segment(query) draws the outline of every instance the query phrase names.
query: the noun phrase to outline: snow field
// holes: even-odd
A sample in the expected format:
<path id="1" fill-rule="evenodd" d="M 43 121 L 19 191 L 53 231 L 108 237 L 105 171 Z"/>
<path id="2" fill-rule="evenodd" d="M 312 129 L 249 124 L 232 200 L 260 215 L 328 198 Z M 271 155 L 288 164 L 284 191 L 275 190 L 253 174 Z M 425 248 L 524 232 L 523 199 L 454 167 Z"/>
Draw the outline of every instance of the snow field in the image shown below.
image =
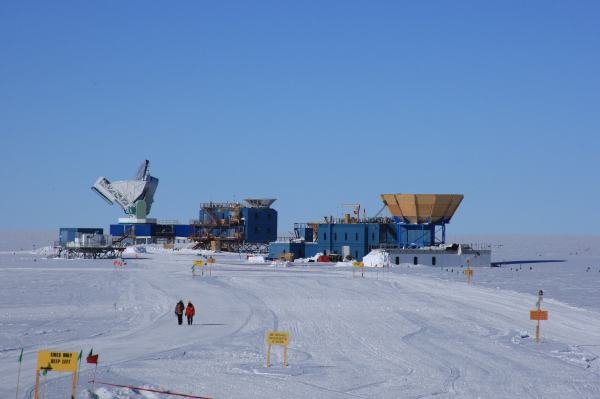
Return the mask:
<path id="1" fill-rule="evenodd" d="M 33 386 L 35 351 L 48 348 L 93 351 L 101 354 L 97 380 L 220 398 L 298 398 L 315 397 L 338 398 L 479 398 L 600 398 L 600 372 L 596 358 L 600 342 L 600 324 L 597 285 L 600 273 L 587 271 L 587 264 L 599 258 L 576 255 L 563 264 L 535 265 L 533 270 L 476 269 L 473 286 L 466 285 L 464 275 L 435 268 L 399 266 L 388 272 L 366 268 L 364 278 L 352 278 L 352 267 L 292 264 L 285 267 L 249 263 L 237 255 L 218 255 L 212 277 L 191 277 L 190 266 L 196 254 L 149 250 L 147 259 L 128 260 L 124 270 L 115 270 L 110 260 L 36 260 L 23 253 L 0 255 L 0 397 L 14 397 L 19 347 L 25 347 L 21 390 L 25 399 Z M 289 368 L 282 367 L 282 350 L 274 349 L 271 368 L 266 368 L 265 333 L 268 329 L 290 331 Z M 550 312 L 550 319 L 542 324 L 542 342 L 536 345 L 531 338 L 535 324 L 527 318 L 539 287 L 547 292 L 542 307 Z M 197 312 L 194 326 L 178 326 L 172 309 L 178 299 L 194 302 Z M 102 399 L 162 397 L 154 394 L 96 385 L 95 393 Z M 49 398 L 68 390 L 68 377 L 50 373 L 44 386 Z M 91 397 L 85 390 L 91 367 L 83 365 L 78 398 Z"/>

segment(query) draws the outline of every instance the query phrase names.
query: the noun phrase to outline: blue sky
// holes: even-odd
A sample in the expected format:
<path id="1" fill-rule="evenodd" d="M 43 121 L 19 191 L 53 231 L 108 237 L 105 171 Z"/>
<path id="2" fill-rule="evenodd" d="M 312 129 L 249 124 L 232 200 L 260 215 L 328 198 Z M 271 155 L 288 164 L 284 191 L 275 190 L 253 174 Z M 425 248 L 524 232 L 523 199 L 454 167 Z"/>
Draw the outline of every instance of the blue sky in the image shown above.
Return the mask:
<path id="1" fill-rule="evenodd" d="M 399 2 L 346 1 L 184 2 L 4 2 L 0 6 L 0 176 L 3 186 L 0 201 L 0 228 L 57 228 L 61 226 L 107 226 L 121 216 L 120 207 L 108 206 L 88 188 L 100 174 L 112 180 L 131 177 L 142 159 L 150 159 L 153 174 L 160 179 L 151 216 L 185 222 L 197 215 L 199 202 L 237 200 L 249 197 L 275 197 L 282 235 L 297 221 L 321 220 L 324 215 L 340 215 L 342 203 L 360 202 L 370 215 L 381 209 L 379 193 L 462 193 L 466 196 L 447 232 L 456 233 L 511 233 L 596 234 L 600 220 L 598 172 L 600 145 L 600 2 Z"/>

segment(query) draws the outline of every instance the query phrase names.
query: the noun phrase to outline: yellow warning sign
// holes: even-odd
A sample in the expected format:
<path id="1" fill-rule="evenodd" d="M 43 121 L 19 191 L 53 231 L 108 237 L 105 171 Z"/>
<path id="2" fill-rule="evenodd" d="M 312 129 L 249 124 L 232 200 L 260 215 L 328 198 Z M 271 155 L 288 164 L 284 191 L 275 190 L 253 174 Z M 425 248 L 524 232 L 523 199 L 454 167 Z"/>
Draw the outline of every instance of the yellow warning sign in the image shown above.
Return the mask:
<path id="1" fill-rule="evenodd" d="M 267 334 L 267 344 L 270 345 L 280 345 L 287 346 L 289 343 L 289 334 L 288 332 L 276 331 L 268 331 Z"/>
<path id="2" fill-rule="evenodd" d="M 42 370 L 60 372 L 77 372 L 78 366 L 78 353 L 76 352 L 43 351 L 39 351 L 38 354 L 37 370 Z"/>
<path id="3" fill-rule="evenodd" d="M 548 311 L 544 310 L 531 310 L 530 313 L 530 320 L 548 320 Z"/>
<path id="4" fill-rule="evenodd" d="M 357 261 L 353 262 L 353 267 L 356 268 L 362 268 L 364 267 L 364 263 L 362 262 Z"/>
<path id="5" fill-rule="evenodd" d="M 272 331 L 268 330 L 266 336 L 266 343 L 268 344 L 267 355 L 267 367 L 271 367 L 271 349 L 272 345 L 279 345 L 284 347 L 284 366 L 287 367 L 288 365 L 287 359 L 287 355 L 289 340 L 289 333 L 282 331 Z"/>
<path id="6" fill-rule="evenodd" d="M 193 265 L 196 267 L 203 267 L 205 265 L 205 261 L 201 260 L 197 260 L 193 262 Z"/>

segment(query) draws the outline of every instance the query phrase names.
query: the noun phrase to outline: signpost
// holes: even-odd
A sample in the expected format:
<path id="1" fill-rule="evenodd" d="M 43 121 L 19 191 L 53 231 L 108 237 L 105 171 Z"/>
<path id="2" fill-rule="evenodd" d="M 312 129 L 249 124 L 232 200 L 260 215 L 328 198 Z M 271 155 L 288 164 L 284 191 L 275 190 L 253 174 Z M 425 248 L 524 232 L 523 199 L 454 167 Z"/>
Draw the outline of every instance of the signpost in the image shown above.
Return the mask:
<path id="1" fill-rule="evenodd" d="M 364 277 L 364 263 L 362 262 L 355 261 L 353 264 L 353 278 L 355 278 L 355 274 L 357 269 L 360 269 L 361 277 L 365 278 Z"/>
<path id="2" fill-rule="evenodd" d="M 192 268 L 192 272 L 193 276 L 196 276 L 196 269 L 200 269 L 201 271 L 200 275 L 203 276 L 204 274 L 204 267 L 208 265 L 208 271 L 209 275 L 212 275 L 212 265 L 214 262 L 214 258 L 211 257 L 207 260 L 195 260 L 193 263 Z"/>
<path id="3" fill-rule="evenodd" d="M 284 366 L 286 367 L 288 366 L 287 359 L 287 353 L 289 342 L 289 332 L 279 331 L 274 331 L 268 330 L 266 336 L 266 342 L 268 346 L 267 355 L 267 367 L 271 367 L 271 349 L 272 345 L 278 345 L 284 347 Z"/>
<path id="4" fill-rule="evenodd" d="M 468 283 L 469 284 L 471 284 L 471 281 L 474 274 L 474 270 L 469 267 L 467 267 L 463 272 L 466 277 L 467 277 Z"/>
<path id="5" fill-rule="evenodd" d="M 535 333 L 535 341 L 539 343 L 540 341 L 540 321 L 544 320 L 548 320 L 548 310 L 541 310 L 541 304 L 543 297 L 543 290 L 539 290 L 538 295 L 538 299 L 536 303 L 537 310 L 530 310 L 530 320 L 536 320 L 537 322 Z"/>
<path id="6" fill-rule="evenodd" d="M 38 358 L 36 370 L 36 380 L 34 394 L 34 399 L 39 399 L 40 370 L 62 372 L 73 372 L 72 385 L 72 391 L 71 398 L 75 398 L 76 394 L 78 363 L 78 352 L 45 351 L 38 351 Z"/>

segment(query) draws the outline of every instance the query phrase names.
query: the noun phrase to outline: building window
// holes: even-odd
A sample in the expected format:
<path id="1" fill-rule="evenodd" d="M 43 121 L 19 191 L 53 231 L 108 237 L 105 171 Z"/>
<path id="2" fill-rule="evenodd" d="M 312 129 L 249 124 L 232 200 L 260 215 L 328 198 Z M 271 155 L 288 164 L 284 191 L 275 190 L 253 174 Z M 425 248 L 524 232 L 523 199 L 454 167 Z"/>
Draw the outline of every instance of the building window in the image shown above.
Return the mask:
<path id="1" fill-rule="evenodd" d="M 373 231 L 372 236 L 372 240 L 374 243 L 375 239 L 375 236 Z"/>
<path id="2" fill-rule="evenodd" d="M 413 264 L 416 265 L 418 264 L 418 257 L 415 256 L 413 259 Z"/>
<path id="3" fill-rule="evenodd" d="M 267 217 L 270 221 L 271 217 L 271 214 L 269 214 L 271 213 L 267 214 Z"/>
<path id="4" fill-rule="evenodd" d="M 328 240 L 327 239 L 327 235 L 325 232 L 323 236 L 324 241 Z"/>
<path id="5" fill-rule="evenodd" d="M 355 240 L 358 241 L 358 233 L 355 233 Z"/>
<path id="6" fill-rule="evenodd" d="M 434 255 L 432 258 L 432 266 L 435 266 L 436 264 L 436 258 Z"/>
<path id="7" fill-rule="evenodd" d="M 337 233 L 334 233 L 334 241 L 337 241 Z"/>
<path id="8" fill-rule="evenodd" d="M 395 259 L 395 264 L 398 265 L 400 264 L 400 259 L 401 258 L 397 257 Z"/>
<path id="9" fill-rule="evenodd" d="M 347 233 L 345 233 L 344 236 L 344 240 L 347 241 L 348 239 Z"/>
<path id="10" fill-rule="evenodd" d="M 355 251 L 355 259 L 358 259 L 358 253 L 359 252 Z"/>

